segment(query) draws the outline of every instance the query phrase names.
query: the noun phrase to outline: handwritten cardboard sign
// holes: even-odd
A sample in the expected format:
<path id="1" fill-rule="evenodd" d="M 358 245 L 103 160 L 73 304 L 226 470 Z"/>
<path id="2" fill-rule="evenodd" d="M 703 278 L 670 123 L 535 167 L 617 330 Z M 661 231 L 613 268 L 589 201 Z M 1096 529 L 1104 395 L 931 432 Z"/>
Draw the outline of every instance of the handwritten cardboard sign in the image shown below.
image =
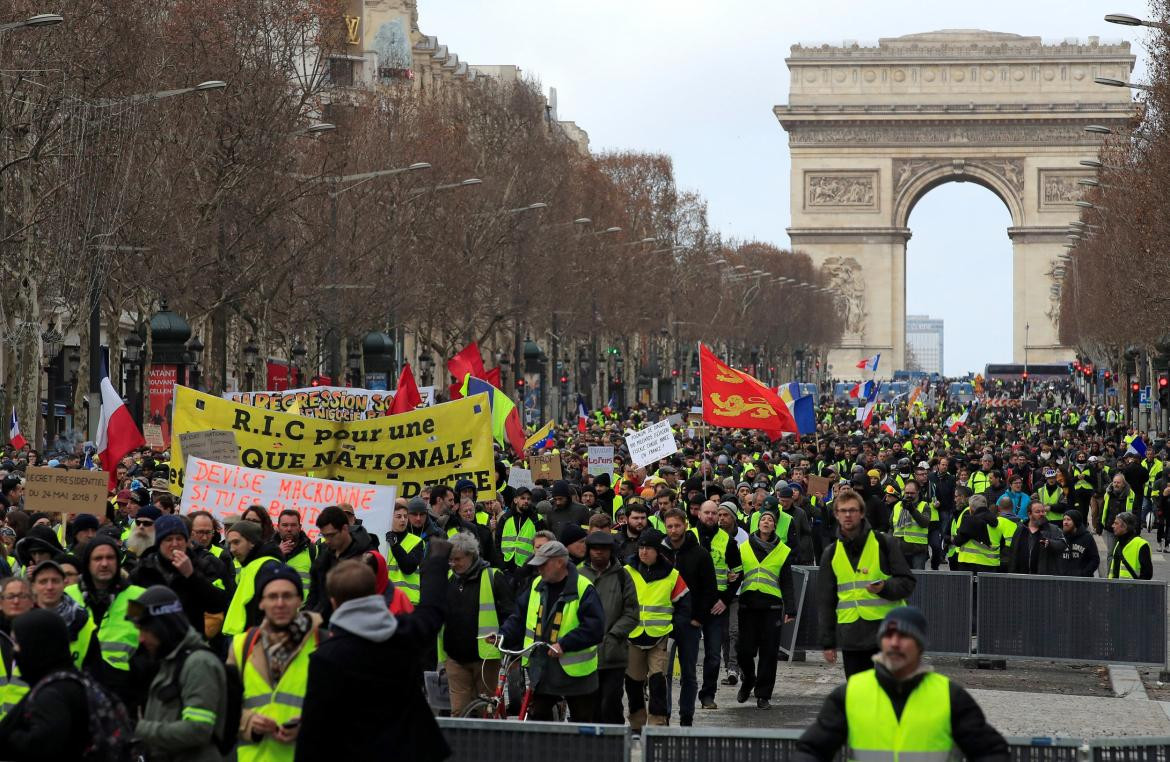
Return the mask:
<path id="1" fill-rule="evenodd" d="M 42 512 L 72 514 L 87 513 L 104 517 L 108 495 L 109 474 L 102 471 L 68 470 L 60 468 L 34 467 L 27 468 L 24 494 L 25 510 L 32 512 Z"/>
<path id="2" fill-rule="evenodd" d="M 532 479 L 535 481 L 545 480 L 552 481 L 557 481 L 563 479 L 561 464 L 559 455 L 549 454 L 545 454 L 530 458 L 531 472 Z"/>
<path id="3" fill-rule="evenodd" d="M 588 466 L 588 473 L 596 476 L 604 474 L 612 474 L 614 461 L 614 448 L 611 446 L 588 446 L 587 454 Z"/>
<path id="4" fill-rule="evenodd" d="M 179 434 L 181 450 L 184 456 L 198 458 L 233 465 L 239 465 L 239 451 L 235 432 L 230 430 L 207 430 Z"/>
<path id="5" fill-rule="evenodd" d="M 630 453 L 631 460 L 637 467 L 644 467 L 678 451 L 678 445 L 668 420 L 662 420 L 636 432 L 627 432 L 626 443 Z"/>
<path id="6" fill-rule="evenodd" d="M 160 452 L 166 449 L 166 445 L 163 433 L 163 427 L 159 424 L 143 423 L 143 434 L 145 442 L 149 447 L 157 452 Z"/>

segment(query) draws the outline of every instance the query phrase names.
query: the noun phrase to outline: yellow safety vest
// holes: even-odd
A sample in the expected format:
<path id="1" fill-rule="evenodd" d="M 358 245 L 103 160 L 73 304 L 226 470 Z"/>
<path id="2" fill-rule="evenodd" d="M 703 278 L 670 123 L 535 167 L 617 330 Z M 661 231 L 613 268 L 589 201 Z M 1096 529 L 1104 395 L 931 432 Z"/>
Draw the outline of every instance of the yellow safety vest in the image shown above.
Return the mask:
<path id="1" fill-rule="evenodd" d="M 639 607 L 638 623 L 627 637 L 634 638 L 645 634 L 657 639 L 667 635 L 672 631 L 673 604 L 672 595 L 679 576 L 678 570 L 673 569 L 665 578 L 648 583 L 635 566 L 626 564 L 625 568 L 634 584 Z"/>
<path id="2" fill-rule="evenodd" d="M 1140 537 L 1136 536 L 1122 548 L 1119 542 L 1114 545 L 1109 564 L 1108 579 L 1134 579 L 1139 578 L 1130 572 L 1126 562 L 1136 572 L 1140 573 L 1140 551 L 1143 546 L 1149 546 L 1148 542 Z M 1125 563 L 1121 563 L 1117 557 L 1120 551 Z"/>
<path id="3" fill-rule="evenodd" d="M 898 501 L 895 505 L 892 513 L 893 535 L 908 543 L 924 545 L 928 544 L 929 527 L 923 527 L 918 525 L 908 510 L 904 508 L 902 501 Z M 923 505 L 925 501 L 920 501 L 915 507 L 922 511 L 919 507 Z M 903 513 L 906 514 L 906 522 L 903 521 Z"/>
<path id="4" fill-rule="evenodd" d="M 579 626 L 578 613 L 580 600 L 592 584 L 584 575 L 577 574 L 576 595 L 565 601 L 562 609 L 553 619 L 551 632 L 546 633 L 542 631 L 542 615 L 541 596 L 537 589 L 542 580 L 539 576 L 533 580 L 528 601 L 523 648 L 527 648 L 538 640 L 553 644 Z M 571 677 L 587 677 L 596 672 L 598 665 L 597 645 L 592 645 L 581 651 L 565 652 L 558 661 L 566 674 Z M 524 656 L 523 662 L 526 667 L 530 658 Z M 558 601 L 550 601 L 554 606 Z"/>
<path id="5" fill-rule="evenodd" d="M 301 579 L 303 600 L 307 600 L 310 589 L 311 576 L 310 572 L 313 560 L 310 548 L 312 546 L 306 546 L 285 562 L 290 567 L 296 571 Z"/>
<path id="6" fill-rule="evenodd" d="M 1012 547 L 1015 534 L 1020 526 L 1017 522 L 1006 516 L 1000 515 L 998 518 L 998 529 L 1000 533 L 1003 544 L 1009 549 Z"/>
<path id="7" fill-rule="evenodd" d="M 255 579 L 257 574 L 263 566 L 269 563 L 281 563 L 277 559 L 270 557 L 260 557 L 250 562 L 242 568 L 234 594 L 230 603 L 224 620 L 222 632 L 226 635 L 237 635 L 244 632 L 247 628 L 246 620 L 247 616 L 246 606 L 253 599 L 255 592 Z"/>
<path id="8" fill-rule="evenodd" d="M 777 541 L 776 545 L 762 560 L 758 559 L 749 539 L 739 544 L 744 573 L 743 582 L 740 593 L 755 590 L 778 599 L 783 598 L 779 579 L 782 568 L 792 550 L 783 542 Z"/>
<path id="9" fill-rule="evenodd" d="M 888 600 L 868 591 L 865 587 L 871 583 L 887 579 L 891 576 L 881 570 L 879 544 L 872 530 L 868 535 L 856 569 L 851 563 L 841 541 L 837 541 L 831 564 L 837 583 L 837 600 L 836 614 L 838 624 L 852 623 L 861 619 L 869 621 L 880 621 L 890 610 L 905 604 L 900 601 Z"/>
<path id="10" fill-rule="evenodd" d="M 957 559 L 960 563 L 971 564 L 988 567 L 999 567 L 1001 558 L 1000 547 L 1002 536 L 997 520 L 996 526 L 988 526 L 989 544 L 985 544 L 970 538 L 959 547 Z"/>
<path id="11" fill-rule="evenodd" d="M 489 635 L 497 634 L 500 626 L 492 584 L 494 577 L 498 570 L 488 567 L 483 569 L 480 576 L 477 624 L 477 649 L 479 658 L 484 660 L 499 659 L 501 654 L 497 646 L 487 642 L 484 638 Z M 439 662 L 445 662 L 447 658 L 444 646 L 445 624 L 439 631 L 437 642 L 437 654 Z M 449 572 L 448 577 L 453 576 L 453 572 Z"/>
<path id="12" fill-rule="evenodd" d="M 12 670 L 10 674 L 5 673 L 3 663 L 0 661 L 0 718 L 6 716 L 23 698 L 29 692 L 30 687 L 21 677 L 15 659 L 12 664 Z"/>
<path id="13" fill-rule="evenodd" d="M 105 615 L 97 629 L 97 635 L 103 660 L 113 668 L 128 672 L 130 658 L 138 648 L 138 631 L 136 626 L 126 618 L 129 601 L 139 597 L 146 589 L 135 585 L 130 585 L 115 595 L 111 601 Z M 85 601 L 79 586 L 75 584 L 67 587 L 65 592 L 84 606 Z M 91 612 L 90 624 L 94 625 Z M 92 628 L 88 632 L 92 635 Z M 88 643 L 85 648 L 88 652 Z"/>
<path id="14" fill-rule="evenodd" d="M 975 495 L 986 491 L 989 485 L 989 474 L 981 471 L 976 471 L 969 477 L 967 485 Z"/>
<path id="15" fill-rule="evenodd" d="M 715 571 L 718 592 L 725 591 L 728 587 L 730 571 L 727 564 L 726 553 L 730 537 L 725 530 L 719 527 L 712 539 L 710 551 Z M 689 531 L 699 540 L 699 531 L 696 526 Z"/>
<path id="16" fill-rule="evenodd" d="M 509 515 L 504 524 L 504 528 L 501 537 L 501 549 L 504 560 L 517 566 L 523 566 L 532 556 L 534 552 L 535 523 L 529 518 L 525 516 L 518 528 L 515 515 Z"/>
<path id="17" fill-rule="evenodd" d="M 391 550 L 388 549 L 386 559 L 389 579 L 397 587 L 401 588 L 412 604 L 418 604 L 420 599 L 420 574 L 418 569 L 409 575 L 403 574 Z M 421 540 L 418 536 L 408 532 L 400 542 L 407 553 L 413 552 L 414 548 L 421 544 Z"/>
<path id="18" fill-rule="evenodd" d="M 848 734 L 847 738 L 848 758 L 852 762 L 947 762 L 954 748 L 951 726 L 949 679 L 935 672 L 926 673 L 910 695 L 900 716 L 896 716 L 890 698 L 879 684 L 874 670 L 866 670 L 850 677 L 847 684 L 845 706 Z"/>
<path id="19" fill-rule="evenodd" d="M 259 674 L 244 651 L 250 633 L 246 632 L 235 636 L 232 642 L 236 662 L 242 676 L 243 688 L 242 708 L 262 715 L 282 724 L 301 716 L 307 685 L 310 656 L 317 648 L 317 637 L 315 633 L 307 635 L 298 652 L 288 665 L 275 686 L 270 686 Z M 271 760 L 294 760 L 296 743 L 282 743 L 267 735 L 258 743 L 245 739 L 237 741 L 237 757 L 240 762 L 267 762 Z"/>
<path id="20" fill-rule="evenodd" d="M 222 562 L 224 553 L 227 552 L 224 549 L 217 545 L 212 544 L 206 549 L 209 553 Z M 212 581 L 212 585 L 220 589 L 226 589 L 223 579 L 218 577 Z M 238 575 L 238 570 L 235 571 Z"/>

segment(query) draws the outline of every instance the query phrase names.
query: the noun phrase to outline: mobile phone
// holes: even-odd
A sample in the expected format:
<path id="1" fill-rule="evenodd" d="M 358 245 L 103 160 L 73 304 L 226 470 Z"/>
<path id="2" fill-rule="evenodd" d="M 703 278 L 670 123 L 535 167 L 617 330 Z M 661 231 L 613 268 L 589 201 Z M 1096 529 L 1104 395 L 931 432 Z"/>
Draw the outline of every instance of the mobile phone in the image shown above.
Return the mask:
<path id="1" fill-rule="evenodd" d="M 286 730 L 290 730 L 294 729 L 299 726 L 300 722 L 300 718 L 298 717 L 282 723 L 281 727 Z"/>

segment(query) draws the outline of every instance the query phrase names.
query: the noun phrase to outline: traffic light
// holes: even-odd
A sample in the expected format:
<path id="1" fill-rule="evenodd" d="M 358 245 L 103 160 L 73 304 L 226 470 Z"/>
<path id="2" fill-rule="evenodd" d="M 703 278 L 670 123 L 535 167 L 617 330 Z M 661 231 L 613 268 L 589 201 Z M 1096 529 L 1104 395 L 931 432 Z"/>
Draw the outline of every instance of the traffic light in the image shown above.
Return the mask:
<path id="1" fill-rule="evenodd" d="M 1106 370 L 1104 373 L 1104 382 L 1106 387 L 1111 386 L 1112 382 L 1112 374 L 1110 370 Z"/>
<path id="2" fill-rule="evenodd" d="M 1158 379 L 1158 386 L 1159 390 L 1165 390 L 1170 384 L 1170 378 L 1166 375 L 1160 375 Z"/>
<path id="3" fill-rule="evenodd" d="M 568 381 L 569 380 L 567 375 L 563 374 L 562 374 L 559 379 L 560 383 L 563 385 L 567 385 Z"/>
<path id="4" fill-rule="evenodd" d="M 680 375 L 678 369 L 672 369 L 671 372 L 671 376 L 676 378 Z"/>
<path id="5" fill-rule="evenodd" d="M 1131 381 L 1130 388 L 1131 392 L 1135 394 L 1139 393 L 1140 389 L 1140 385 L 1138 381 Z"/>
<path id="6" fill-rule="evenodd" d="M 526 383 L 523 378 L 518 378 L 516 381 L 516 385 L 517 389 L 522 391 L 525 387 Z"/>
<path id="7" fill-rule="evenodd" d="M 1027 382 L 1029 375 L 1027 371 L 1025 369 L 1022 374 L 1022 381 Z"/>
<path id="8" fill-rule="evenodd" d="M 1170 375 L 1164 374 L 1158 376 L 1157 384 L 1159 405 L 1164 409 L 1170 406 Z"/>

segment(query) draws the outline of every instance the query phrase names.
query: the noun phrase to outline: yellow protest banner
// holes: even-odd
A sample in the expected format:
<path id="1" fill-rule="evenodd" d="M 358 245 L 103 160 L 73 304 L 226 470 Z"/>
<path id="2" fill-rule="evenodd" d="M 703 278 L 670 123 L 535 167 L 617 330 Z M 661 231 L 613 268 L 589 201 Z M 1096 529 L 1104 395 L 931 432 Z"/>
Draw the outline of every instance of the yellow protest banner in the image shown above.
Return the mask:
<path id="1" fill-rule="evenodd" d="M 349 482 L 396 486 L 399 496 L 408 498 L 418 495 L 424 485 L 441 484 L 453 485 L 457 479 L 470 479 L 480 491 L 494 492 L 495 480 L 492 418 L 487 396 L 483 394 L 398 415 L 345 422 L 324 420 L 266 410 L 230 401 L 176 385 L 172 423 L 170 491 L 179 496 L 183 491 L 185 461 L 180 436 L 187 433 L 219 430 L 234 432 L 239 448 L 239 466 L 324 479 L 340 478 Z"/>

